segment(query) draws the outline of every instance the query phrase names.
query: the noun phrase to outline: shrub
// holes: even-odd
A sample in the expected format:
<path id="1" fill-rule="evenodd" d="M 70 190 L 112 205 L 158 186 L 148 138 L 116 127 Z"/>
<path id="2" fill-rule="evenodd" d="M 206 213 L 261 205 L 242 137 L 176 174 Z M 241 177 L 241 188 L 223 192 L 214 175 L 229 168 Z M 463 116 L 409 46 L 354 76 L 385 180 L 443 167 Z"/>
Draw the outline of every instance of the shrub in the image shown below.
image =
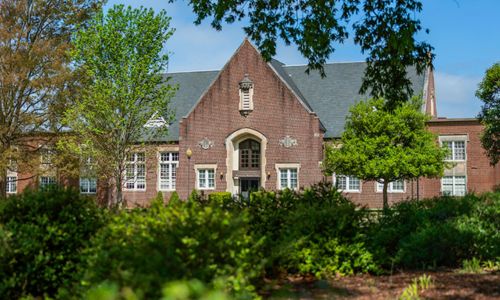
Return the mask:
<path id="1" fill-rule="evenodd" d="M 119 288 L 129 287 L 141 297 L 150 298 L 160 298 L 161 288 L 165 282 L 188 279 L 196 279 L 212 287 L 221 282 L 226 282 L 224 287 L 236 295 L 253 294 L 254 288 L 251 281 L 260 275 L 262 260 L 260 256 L 259 242 L 254 240 L 248 231 L 248 217 L 244 214 L 235 215 L 216 206 L 201 206 L 191 202 L 170 206 L 141 211 L 121 212 L 93 239 L 93 247 L 88 251 L 89 265 L 86 279 L 92 286 L 106 281 L 117 284 Z"/>
<path id="2" fill-rule="evenodd" d="M 500 257 L 500 222 L 498 216 L 500 212 L 500 193 L 490 193 L 478 196 L 471 194 L 461 197 L 450 197 L 446 196 L 425 200 L 404 202 L 396 205 L 385 213 L 371 228 L 367 242 L 378 263 L 386 269 L 393 264 L 399 267 L 412 268 L 426 268 L 430 266 L 439 266 L 458 267 L 464 259 L 476 257 L 482 260 L 488 260 Z"/>
<path id="3" fill-rule="evenodd" d="M 57 188 L 50 188 L 42 191 L 30 192 L 7 198 L 0 208 L 0 223 L 4 229 L 0 228 L 0 243 L 3 243 L 0 258 L 0 298 L 7 299 L 14 299 L 26 295 L 41 296 L 45 294 L 49 296 L 56 295 L 60 288 L 69 287 L 75 282 L 79 280 L 78 273 L 81 252 L 86 245 L 88 240 L 103 226 L 105 219 L 102 210 L 98 208 L 92 199 L 83 197 L 76 191 Z"/>
<path id="4" fill-rule="evenodd" d="M 359 209 L 339 193 L 332 185 L 320 184 L 307 189 L 299 198 L 293 209 L 286 216 L 284 220 L 285 225 L 278 243 L 276 252 L 279 257 L 275 259 L 288 271 L 304 274 L 311 273 L 321 277 L 338 274 L 353 274 L 359 272 L 378 272 L 371 253 L 366 248 L 363 241 L 366 224 L 365 209 Z"/>
<path id="5" fill-rule="evenodd" d="M 233 200 L 232 194 L 229 192 L 214 192 L 208 195 L 208 199 L 209 203 L 220 206 L 226 208 L 230 207 Z"/>
<path id="6" fill-rule="evenodd" d="M 177 192 L 175 191 L 173 192 L 172 193 L 168 202 L 169 205 L 175 205 L 179 203 L 181 201 L 179 196 Z"/>

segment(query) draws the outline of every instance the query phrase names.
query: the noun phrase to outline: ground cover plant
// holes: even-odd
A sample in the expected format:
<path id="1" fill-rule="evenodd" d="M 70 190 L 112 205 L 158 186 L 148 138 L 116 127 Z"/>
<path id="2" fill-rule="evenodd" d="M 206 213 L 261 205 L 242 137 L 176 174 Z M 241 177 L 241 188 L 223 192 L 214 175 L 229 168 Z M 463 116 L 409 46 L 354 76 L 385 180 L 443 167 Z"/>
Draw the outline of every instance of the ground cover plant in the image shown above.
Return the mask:
<path id="1" fill-rule="evenodd" d="M 460 197 L 442 197 L 417 201 L 405 201 L 379 213 L 355 206 L 330 184 L 322 183 L 300 192 L 286 190 L 279 192 L 256 191 L 247 199 L 233 198 L 227 193 L 200 194 L 194 191 L 186 201 L 174 194 L 167 205 L 159 194 L 149 208 L 113 211 L 97 207 L 93 200 L 82 197 L 75 191 L 57 188 L 22 194 L 0 201 L 0 298 L 18 298 L 22 296 L 98 299 L 102 294 L 113 295 L 110 299 L 121 299 L 132 295 L 137 299 L 157 299 L 171 295 L 173 289 L 183 290 L 189 298 L 198 299 L 204 293 L 239 299 L 252 299 L 265 292 L 268 280 L 293 277 L 331 280 L 339 275 L 368 274 L 377 276 L 401 271 L 437 269 L 441 267 L 459 268 L 458 274 L 490 272 L 500 266 L 500 192 Z"/>

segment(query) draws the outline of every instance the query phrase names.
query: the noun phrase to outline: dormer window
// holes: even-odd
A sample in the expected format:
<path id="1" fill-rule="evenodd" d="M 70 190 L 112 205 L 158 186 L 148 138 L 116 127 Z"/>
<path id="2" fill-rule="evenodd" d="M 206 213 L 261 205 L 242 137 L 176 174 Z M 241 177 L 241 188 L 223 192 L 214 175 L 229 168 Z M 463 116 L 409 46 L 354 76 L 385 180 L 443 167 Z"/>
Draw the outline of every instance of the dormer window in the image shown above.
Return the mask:
<path id="1" fill-rule="evenodd" d="M 245 74 L 243 80 L 239 82 L 239 91 L 240 101 L 239 106 L 240 114 L 246 117 L 252 110 L 253 112 L 253 82 L 249 79 L 248 74 Z"/>
<path id="2" fill-rule="evenodd" d="M 165 119 L 161 116 L 160 117 L 156 111 L 146 123 L 144 126 L 144 127 L 149 128 L 158 128 L 166 126 L 168 127 L 168 125 Z"/>

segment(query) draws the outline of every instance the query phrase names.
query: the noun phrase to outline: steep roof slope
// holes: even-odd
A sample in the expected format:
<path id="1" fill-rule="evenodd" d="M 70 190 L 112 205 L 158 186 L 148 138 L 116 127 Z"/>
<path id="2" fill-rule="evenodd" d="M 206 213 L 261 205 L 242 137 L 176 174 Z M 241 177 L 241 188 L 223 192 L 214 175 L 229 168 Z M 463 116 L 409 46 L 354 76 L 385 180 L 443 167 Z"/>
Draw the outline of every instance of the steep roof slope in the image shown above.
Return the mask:
<path id="1" fill-rule="evenodd" d="M 324 65 L 326 77 L 322 78 L 317 71 L 311 71 L 309 75 L 305 73 L 307 65 L 295 66 L 287 66 L 276 60 L 272 60 L 270 64 L 308 108 L 317 114 L 326 130 L 325 138 L 340 137 L 343 131 L 346 116 L 351 106 L 358 101 L 367 99 L 368 95 L 360 95 L 359 91 L 366 66 L 366 62 L 340 63 L 332 63 Z M 175 112 L 175 121 L 170 125 L 168 136 L 159 138 L 158 141 L 177 141 L 179 136 L 179 122 L 194 106 L 202 94 L 216 77 L 220 71 L 197 71 L 193 72 L 170 73 L 165 75 L 171 77 L 170 84 L 178 84 L 179 88 L 169 107 Z M 409 68 L 408 74 L 413 86 L 414 95 L 421 95 L 424 91 L 426 75 L 417 75 L 415 68 Z"/>
<path id="2" fill-rule="evenodd" d="M 351 63 L 331 63 L 324 66 L 326 77 L 322 79 L 318 72 L 312 71 L 308 74 L 304 73 L 308 66 L 284 66 L 283 68 L 288 74 L 316 113 L 327 129 L 325 137 L 329 138 L 334 137 L 340 137 L 343 131 L 345 120 L 351 106 L 361 100 L 366 100 L 370 96 L 358 94 L 360 89 L 366 66 L 366 62 L 353 62 Z M 408 73 L 412 86 L 415 95 L 422 95 L 425 84 L 425 74 L 417 75 L 415 68 L 409 68 Z"/>

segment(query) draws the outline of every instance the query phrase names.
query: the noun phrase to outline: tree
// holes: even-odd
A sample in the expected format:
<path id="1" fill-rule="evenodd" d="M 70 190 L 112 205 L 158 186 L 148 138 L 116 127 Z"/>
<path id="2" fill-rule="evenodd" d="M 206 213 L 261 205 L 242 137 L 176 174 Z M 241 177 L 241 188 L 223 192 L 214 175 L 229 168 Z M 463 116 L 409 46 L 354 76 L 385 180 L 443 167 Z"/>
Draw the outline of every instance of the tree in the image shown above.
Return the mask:
<path id="1" fill-rule="evenodd" d="M 45 131 L 57 132 L 60 128 L 61 109 L 66 105 L 69 96 L 75 88 L 74 82 L 77 78 L 69 67 L 70 59 L 67 53 L 70 47 L 70 39 L 77 26 L 83 25 L 101 5 L 101 0 L 80 0 L 74 1 L 52 0 L 0 0 L 0 198 L 5 195 L 6 171 L 13 165 L 9 162 L 13 160 L 25 160 L 30 157 L 25 150 L 36 150 L 40 149 L 29 142 L 29 138 Z"/>
<path id="2" fill-rule="evenodd" d="M 161 53 L 164 44 L 174 31 L 169 28 L 170 19 L 163 10 L 156 15 L 152 9 L 138 9 L 126 8 L 122 5 L 116 5 L 105 14 L 101 11 L 90 23 L 88 27 L 78 32 L 75 39 L 72 56 L 76 64 L 86 76 L 85 87 L 65 116 L 66 124 L 74 131 L 78 144 L 86 147 L 76 147 L 92 155 L 99 172 L 109 175 L 115 186 L 115 204 L 121 206 L 123 202 L 122 190 L 127 158 L 134 150 L 134 146 L 140 147 L 141 142 L 167 131 L 166 123 L 173 120 L 168 105 L 175 89 L 169 85 L 162 74 L 168 62 L 168 55 Z M 144 126 L 155 115 L 162 120 L 164 126 L 148 128 Z"/>
<path id="3" fill-rule="evenodd" d="M 433 48 L 427 43 L 416 41 L 415 36 L 422 30 L 421 23 L 416 16 L 423 8 L 420 0 L 335 0 L 326 1 L 308 0 L 291 1 L 287 0 L 256 0 L 250 1 L 228 0 L 224 1 L 212 0 L 189 0 L 197 17 L 194 23 L 199 24 L 208 17 L 212 17 L 211 26 L 221 31 L 223 22 L 232 23 L 248 17 L 249 24 L 243 27 L 246 34 L 254 41 L 267 61 L 276 54 L 276 39 L 281 38 L 287 45 L 296 44 L 300 52 L 308 61 L 308 69 L 317 69 L 324 75 L 323 65 L 335 50 L 334 43 L 342 44 L 349 38 L 350 24 L 354 33 L 354 42 L 361 47 L 361 51 L 368 54 L 366 70 L 361 92 L 370 92 L 375 97 L 385 97 L 388 108 L 393 109 L 398 103 L 406 101 L 412 96 L 411 82 L 407 77 L 407 67 L 415 67 L 419 75 L 431 64 L 434 56 L 430 54 Z"/>
<path id="4" fill-rule="evenodd" d="M 383 110 L 385 99 L 374 99 L 364 102 L 360 102 L 352 107 L 346 123 L 345 129 L 339 144 L 329 145 L 326 150 L 325 170 L 329 175 L 335 172 L 338 174 L 353 175 L 363 180 L 376 181 L 383 184 L 383 207 L 388 208 L 387 191 L 388 186 L 391 181 L 414 179 L 422 176 L 431 177 L 442 176 L 445 167 L 444 160 L 447 150 L 438 146 L 435 136 L 426 129 L 426 122 L 429 117 L 420 112 L 421 102 L 414 97 L 410 102 L 403 104 L 391 112 Z"/>
<path id="5" fill-rule="evenodd" d="M 500 159 L 500 63 L 496 63 L 490 68 L 486 72 L 485 76 L 480 84 L 478 89 L 476 92 L 476 96 L 484 102 L 482 109 L 478 117 L 485 127 L 484 131 L 481 137 L 482 144 L 486 151 L 492 165 L 496 165 Z"/>

